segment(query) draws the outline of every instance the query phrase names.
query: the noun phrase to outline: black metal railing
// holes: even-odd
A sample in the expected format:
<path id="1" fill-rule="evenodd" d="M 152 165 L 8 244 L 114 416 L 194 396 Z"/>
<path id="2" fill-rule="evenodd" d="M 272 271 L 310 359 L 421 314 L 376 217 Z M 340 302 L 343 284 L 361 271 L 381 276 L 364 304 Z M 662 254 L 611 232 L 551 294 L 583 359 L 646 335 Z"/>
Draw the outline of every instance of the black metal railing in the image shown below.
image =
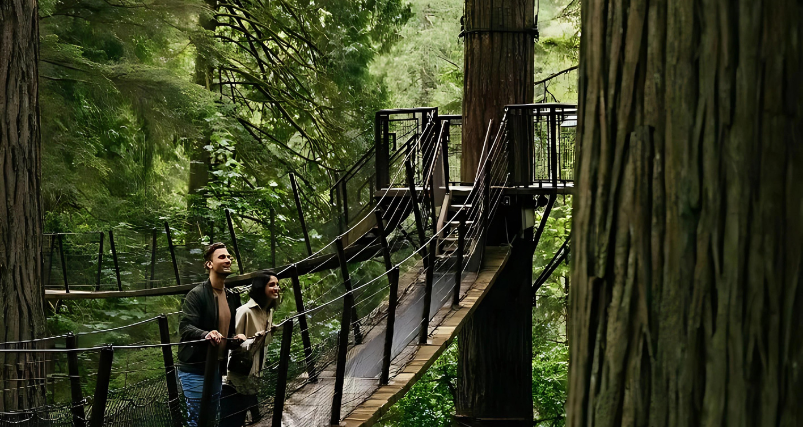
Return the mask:
<path id="1" fill-rule="evenodd" d="M 570 185 L 574 179 L 574 168 L 576 144 L 577 106 L 572 104 L 545 103 L 545 104 L 506 105 L 508 127 L 507 138 L 509 146 L 509 170 L 511 174 L 511 186 L 550 186 L 554 188 Z"/>

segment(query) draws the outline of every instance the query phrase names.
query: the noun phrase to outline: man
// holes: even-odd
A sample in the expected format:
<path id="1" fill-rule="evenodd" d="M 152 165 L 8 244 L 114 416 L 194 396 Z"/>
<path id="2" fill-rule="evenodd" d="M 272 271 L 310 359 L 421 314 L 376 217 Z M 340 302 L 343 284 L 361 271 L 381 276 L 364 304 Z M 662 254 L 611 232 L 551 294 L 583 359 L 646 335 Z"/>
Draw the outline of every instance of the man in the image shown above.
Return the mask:
<path id="1" fill-rule="evenodd" d="M 219 361 L 212 386 L 212 402 L 208 410 L 211 421 L 216 419 L 219 412 L 219 404 L 222 382 L 221 377 L 226 374 L 227 344 L 237 346 L 237 341 L 227 341 L 226 338 L 235 338 L 245 340 L 244 336 L 235 336 L 235 311 L 241 304 L 239 295 L 225 292 L 225 278 L 231 274 L 232 258 L 223 243 L 214 243 L 207 248 L 204 254 L 204 266 L 209 274 L 209 279 L 191 290 L 186 296 L 182 308 L 183 314 L 180 321 L 179 330 L 182 342 L 204 339 L 219 350 L 216 354 Z M 181 363 L 178 373 L 186 400 L 188 413 L 188 427 L 196 427 L 201 409 L 200 405 L 204 381 L 204 373 L 208 347 L 204 344 L 182 344 L 179 349 L 178 358 Z"/>

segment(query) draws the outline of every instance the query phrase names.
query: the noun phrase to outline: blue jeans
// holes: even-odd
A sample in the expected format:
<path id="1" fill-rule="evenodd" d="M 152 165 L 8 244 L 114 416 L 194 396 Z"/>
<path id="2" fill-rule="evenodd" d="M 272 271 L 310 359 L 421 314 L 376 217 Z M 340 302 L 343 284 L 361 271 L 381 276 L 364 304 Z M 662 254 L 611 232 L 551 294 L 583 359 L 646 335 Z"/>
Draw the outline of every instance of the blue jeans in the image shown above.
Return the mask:
<path id="1" fill-rule="evenodd" d="M 204 379 L 204 375 L 178 370 L 178 374 L 186 401 L 187 411 L 187 427 L 197 427 L 201 408 L 201 402 Z M 210 419 L 214 421 L 218 418 L 220 410 L 219 406 L 222 383 L 222 377 L 217 371 L 214 376 L 214 381 L 212 385 L 212 397 L 210 406 L 208 409 Z"/>

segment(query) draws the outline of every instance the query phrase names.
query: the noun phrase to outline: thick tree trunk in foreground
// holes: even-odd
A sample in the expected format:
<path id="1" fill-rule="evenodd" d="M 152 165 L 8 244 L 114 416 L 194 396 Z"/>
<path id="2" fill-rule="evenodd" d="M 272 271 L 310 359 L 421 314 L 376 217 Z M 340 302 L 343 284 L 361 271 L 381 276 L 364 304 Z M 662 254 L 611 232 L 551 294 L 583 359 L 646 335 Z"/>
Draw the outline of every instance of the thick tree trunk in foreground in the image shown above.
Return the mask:
<path id="1" fill-rule="evenodd" d="M 38 67 L 39 43 L 37 6 L 35 0 L 6 0 L 0 3 L 0 174 L 0 289 L 0 342 L 32 339 L 42 335 L 44 330 L 44 290 L 42 282 L 42 216 L 40 198 L 40 154 L 41 146 L 38 95 Z M 5 389 L 0 400 L 0 410 L 10 410 L 31 405 L 36 399 L 36 388 L 27 388 L 33 383 L 25 381 L 12 381 L 16 378 L 40 376 L 31 374 L 37 365 L 28 363 L 17 366 L 17 362 L 33 362 L 31 358 L 3 352 L 0 356 L 0 385 Z"/>
<path id="2" fill-rule="evenodd" d="M 529 293 L 532 280 L 532 228 L 513 247 L 510 261 L 487 296 L 461 331 L 458 338 L 460 371 L 456 407 L 457 420 L 464 425 L 532 425 L 532 310 Z M 533 102 L 533 26 L 534 4 L 532 0 L 513 1 L 466 0 L 464 37 L 465 49 L 461 181 L 473 183 L 481 155 L 489 120 L 493 118 L 494 136 L 504 112 L 503 107 L 508 104 Z"/>
<path id="3" fill-rule="evenodd" d="M 583 3 L 582 42 L 580 73 L 580 141 L 573 228 L 573 271 L 570 310 L 570 392 L 567 410 L 569 426 L 790 426 L 803 424 L 803 338 L 803 174 L 802 9 L 799 2 L 786 0 L 648 1 L 589 0 Z"/>
<path id="4" fill-rule="evenodd" d="M 504 112 L 504 105 L 529 103 L 533 101 L 533 77 L 534 51 L 532 30 L 534 18 L 534 0 L 515 1 L 511 0 L 465 0 L 464 41 L 464 86 L 461 169 L 461 182 L 473 182 L 481 155 L 489 120 L 493 119 L 494 127 L 498 127 Z"/>

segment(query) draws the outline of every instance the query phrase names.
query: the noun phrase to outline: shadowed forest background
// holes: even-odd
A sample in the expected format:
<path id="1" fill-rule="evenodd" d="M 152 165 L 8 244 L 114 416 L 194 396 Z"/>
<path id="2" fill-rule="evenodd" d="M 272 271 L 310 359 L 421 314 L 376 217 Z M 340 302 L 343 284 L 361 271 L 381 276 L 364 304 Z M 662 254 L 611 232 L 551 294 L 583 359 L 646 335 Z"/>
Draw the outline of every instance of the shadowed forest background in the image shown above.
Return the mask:
<path id="1" fill-rule="evenodd" d="M 441 114 L 461 114 L 463 47 L 460 36 L 463 0 L 330 0 L 232 1 L 218 3 L 214 10 L 203 1 L 42 0 L 40 6 L 40 97 L 42 120 L 42 195 L 45 213 L 45 232 L 84 232 L 113 229 L 117 233 L 146 233 L 169 224 L 175 242 L 228 242 L 225 208 L 231 211 L 239 230 L 252 239 L 253 251 L 244 257 L 246 266 L 263 268 L 307 255 L 301 234 L 288 174 L 297 175 L 313 250 L 337 236 L 336 215 L 330 201 L 329 187 L 373 144 L 373 117 L 378 109 L 437 105 Z M 569 351 L 566 337 L 568 266 L 563 264 L 537 293 L 533 314 L 533 411 L 539 426 L 563 425 Z M 537 19 L 540 36 L 535 45 L 535 102 L 576 102 L 579 47 L 579 0 L 540 2 Z M 69 301 L 48 308 L 48 334 L 105 329 L 180 309 L 180 297 L 151 297 L 136 299 Z M 456 342 L 381 422 L 388 426 L 449 426 L 454 409 L 457 369 Z M 571 197 L 558 200 L 533 260 L 533 272 L 537 276 L 571 231 Z M 140 337 L 114 332 L 96 335 L 96 343 L 134 343 Z M 275 219 L 276 260 L 270 255 L 270 218 Z M 132 364 L 159 367 L 162 360 L 130 360 Z M 134 374 L 114 380 L 119 387 L 136 379 Z M 70 270 L 84 268 L 78 258 L 70 260 Z M 157 333 L 155 326 L 136 333 Z M 301 282 L 317 280 L 311 274 Z"/>

